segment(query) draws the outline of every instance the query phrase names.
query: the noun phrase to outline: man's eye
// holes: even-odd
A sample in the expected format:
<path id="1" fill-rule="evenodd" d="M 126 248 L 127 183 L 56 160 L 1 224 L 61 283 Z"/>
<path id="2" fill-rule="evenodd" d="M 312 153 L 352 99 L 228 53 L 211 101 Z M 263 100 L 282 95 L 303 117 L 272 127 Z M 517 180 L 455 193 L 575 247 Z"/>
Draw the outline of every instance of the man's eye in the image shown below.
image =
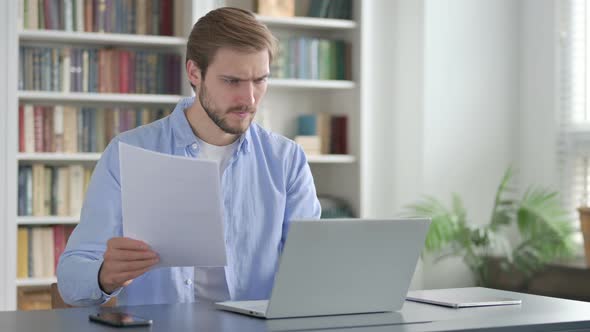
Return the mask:
<path id="1" fill-rule="evenodd" d="M 265 76 L 264 78 L 256 79 L 255 82 L 256 84 L 260 84 L 266 82 L 267 80 L 267 79 Z"/>
<path id="2" fill-rule="evenodd" d="M 239 82 L 239 80 L 235 79 L 227 79 L 223 80 L 226 81 L 224 82 L 230 85 L 237 85 Z"/>

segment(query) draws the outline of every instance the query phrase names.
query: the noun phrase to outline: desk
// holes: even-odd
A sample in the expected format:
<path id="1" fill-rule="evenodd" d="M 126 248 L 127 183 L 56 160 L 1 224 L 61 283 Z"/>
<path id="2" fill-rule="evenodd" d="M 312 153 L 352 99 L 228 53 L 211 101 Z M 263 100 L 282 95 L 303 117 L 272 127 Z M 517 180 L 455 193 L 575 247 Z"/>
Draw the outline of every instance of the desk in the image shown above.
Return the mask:
<path id="1" fill-rule="evenodd" d="M 481 293 L 521 298 L 523 305 L 456 309 L 411 302 L 406 302 L 401 312 L 363 315 L 351 315 L 308 318 L 265 320 L 217 310 L 210 305 L 201 303 L 188 304 L 154 305 L 119 307 L 119 309 L 141 316 L 153 319 L 154 325 L 150 328 L 127 328 L 119 331 L 274 331 L 301 330 L 310 331 L 328 327 L 330 332 L 339 330 L 352 331 L 465 331 L 473 330 L 517 331 L 590 331 L 590 303 L 502 291 L 481 288 Z M 0 312 L 0 332 L 28 331 L 60 332 L 79 331 L 117 331 L 115 329 L 88 321 L 88 314 L 99 309 L 95 308 L 75 308 L 46 311 L 26 312 Z M 426 323 L 398 324 L 402 321 L 431 321 Z M 356 325 L 356 328 L 345 328 Z"/>

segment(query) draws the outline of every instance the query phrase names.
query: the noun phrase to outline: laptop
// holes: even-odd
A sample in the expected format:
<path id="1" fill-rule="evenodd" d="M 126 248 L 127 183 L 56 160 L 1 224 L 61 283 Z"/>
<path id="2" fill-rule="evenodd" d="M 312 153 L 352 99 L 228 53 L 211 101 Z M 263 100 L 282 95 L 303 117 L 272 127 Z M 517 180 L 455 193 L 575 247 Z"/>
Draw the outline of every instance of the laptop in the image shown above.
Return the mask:
<path id="1" fill-rule="evenodd" d="M 368 313 L 389 312 L 401 310 L 430 224 L 430 219 L 369 220 L 365 219 L 329 219 L 327 220 L 302 220 L 292 221 L 284 249 L 279 262 L 270 299 L 253 301 L 228 301 L 215 303 L 216 308 L 262 318 L 283 318 Z"/>
<path id="2" fill-rule="evenodd" d="M 489 294 L 489 289 L 478 287 L 465 287 L 467 288 L 445 289 L 417 290 L 408 292 L 407 300 L 456 308 L 463 308 L 483 306 L 516 305 L 523 304 L 521 299 L 499 296 L 493 294 Z"/>

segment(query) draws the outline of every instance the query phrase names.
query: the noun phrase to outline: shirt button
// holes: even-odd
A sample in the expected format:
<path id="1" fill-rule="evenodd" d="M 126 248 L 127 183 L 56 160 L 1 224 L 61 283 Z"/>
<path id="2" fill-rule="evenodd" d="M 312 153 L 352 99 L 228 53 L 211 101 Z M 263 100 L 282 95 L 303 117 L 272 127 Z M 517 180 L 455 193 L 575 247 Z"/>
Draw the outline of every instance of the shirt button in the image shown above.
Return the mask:
<path id="1" fill-rule="evenodd" d="M 194 142 L 191 146 L 191 147 L 193 150 L 197 150 L 197 144 L 195 143 Z"/>
<path id="2" fill-rule="evenodd" d="M 188 286 L 192 285 L 192 280 L 190 279 L 186 279 L 185 282 L 186 285 Z"/>

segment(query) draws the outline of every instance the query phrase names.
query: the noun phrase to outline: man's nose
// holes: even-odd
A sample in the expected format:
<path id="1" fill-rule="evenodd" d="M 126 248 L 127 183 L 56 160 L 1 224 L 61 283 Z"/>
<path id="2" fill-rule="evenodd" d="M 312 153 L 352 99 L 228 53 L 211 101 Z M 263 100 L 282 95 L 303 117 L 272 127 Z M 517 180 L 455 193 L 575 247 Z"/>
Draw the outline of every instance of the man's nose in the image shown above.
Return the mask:
<path id="1" fill-rule="evenodd" d="M 240 98 L 239 102 L 243 105 L 251 106 L 255 105 L 256 100 L 255 99 L 255 93 L 254 86 L 253 82 L 244 82 L 244 83 L 240 92 Z"/>

